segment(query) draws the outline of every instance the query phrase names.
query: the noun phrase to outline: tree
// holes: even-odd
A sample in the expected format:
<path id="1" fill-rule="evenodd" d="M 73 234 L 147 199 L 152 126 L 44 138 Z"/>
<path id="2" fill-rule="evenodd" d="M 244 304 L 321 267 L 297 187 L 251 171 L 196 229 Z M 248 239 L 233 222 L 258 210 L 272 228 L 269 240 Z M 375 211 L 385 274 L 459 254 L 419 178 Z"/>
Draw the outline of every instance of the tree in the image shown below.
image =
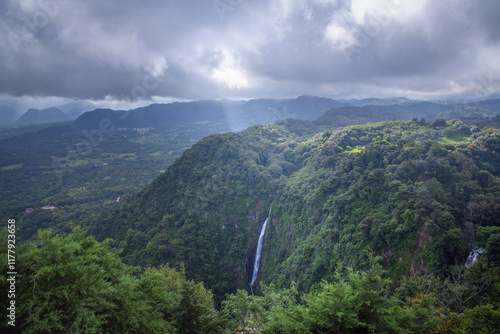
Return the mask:
<path id="1" fill-rule="evenodd" d="M 488 258 L 496 264 L 497 266 L 500 265 L 500 233 L 494 233 L 496 234 L 491 234 L 487 242 L 486 247 L 488 254 Z"/>
<path id="2" fill-rule="evenodd" d="M 138 269 L 123 264 L 117 254 L 110 251 L 108 246 L 109 240 L 99 243 L 91 237 L 86 237 L 80 228 L 74 228 L 72 233 L 65 237 L 55 235 L 49 230 L 40 231 L 35 241 L 27 245 L 27 251 L 18 256 L 16 263 L 18 274 L 16 282 L 16 317 L 19 323 L 7 329 L 22 333 L 123 333 L 127 332 L 142 333 L 216 333 L 224 330 L 213 304 L 212 294 L 199 283 L 187 281 L 183 271 L 179 272 L 166 266 L 148 269 L 139 277 L 133 273 Z M 0 285 L 7 291 L 5 278 Z M 7 276 L 2 271 L 2 277 Z"/>
<path id="3" fill-rule="evenodd" d="M 500 328 L 500 310 L 494 307 L 490 304 L 483 306 L 478 306 L 472 309 L 466 310 L 463 314 L 454 316 L 449 319 L 446 324 L 437 328 L 437 330 L 433 333 L 440 334 L 445 334 L 452 333 L 456 334 L 477 333 L 498 333 L 498 329 Z"/>
<path id="4" fill-rule="evenodd" d="M 300 305 L 285 310 L 280 314 L 274 316 L 269 325 L 269 332 L 282 333 L 293 333 L 297 332 L 310 333 L 396 333 L 401 329 L 390 312 L 391 307 L 395 305 L 395 299 L 386 297 L 386 289 L 390 283 L 389 279 L 383 278 L 384 271 L 378 262 L 380 258 L 370 256 L 371 268 L 365 272 L 354 271 L 348 268 L 347 274 L 343 274 L 342 265 L 336 267 L 335 282 L 331 283 L 324 281 L 303 298 L 306 305 Z"/>
<path id="5" fill-rule="evenodd" d="M 221 327 L 216 309 L 215 311 L 212 293 L 204 288 L 202 283 L 196 283 L 192 281 L 185 281 L 182 286 L 180 295 L 181 297 L 178 308 L 178 312 L 175 316 L 175 322 L 180 333 L 198 333 L 202 334 L 207 333 L 217 333 L 221 332 Z"/>
<path id="6" fill-rule="evenodd" d="M 16 302 L 19 306 L 17 316 L 20 321 L 16 329 L 24 333 L 75 332 L 93 333 L 102 332 L 119 332 L 133 329 L 139 332 L 149 329 L 168 332 L 169 323 L 155 318 L 155 313 L 145 305 L 137 288 L 137 281 L 130 276 L 135 268 L 123 265 L 118 256 L 109 250 L 107 242 L 99 243 L 91 237 L 86 238 L 79 228 L 75 228 L 73 233 L 66 237 L 54 236 L 50 230 L 41 231 L 27 252 L 17 258 L 18 275 L 17 285 L 19 292 L 16 297 Z"/>
<path id="7" fill-rule="evenodd" d="M 284 317 L 286 317 L 286 310 L 294 309 L 296 306 L 296 301 L 297 289 L 295 283 L 288 289 L 277 291 L 273 285 L 268 286 L 261 283 L 263 290 L 263 296 L 249 295 L 247 291 L 243 290 L 239 290 L 234 294 L 228 295 L 226 299 L 222 304 L 223 307 L 221 313 L 229 324 L 229 328 L 233 331 L 259 332 L 263 330 L 272 333 L 277 331 L 272 324 L 280 323 L 284 321 Z"/>
<path id="8" fill-rule="evenodd" d="M 432 333 L 435 328 L 443 323 L 444 317 L 444 309 L 436 307 L 436 298 L 431 294 L 418 294 L 415 298 L 407 297 L 401 306 L 396 306 L 391 309 L 391 314 L 399 325 L 402 333 Z"/>

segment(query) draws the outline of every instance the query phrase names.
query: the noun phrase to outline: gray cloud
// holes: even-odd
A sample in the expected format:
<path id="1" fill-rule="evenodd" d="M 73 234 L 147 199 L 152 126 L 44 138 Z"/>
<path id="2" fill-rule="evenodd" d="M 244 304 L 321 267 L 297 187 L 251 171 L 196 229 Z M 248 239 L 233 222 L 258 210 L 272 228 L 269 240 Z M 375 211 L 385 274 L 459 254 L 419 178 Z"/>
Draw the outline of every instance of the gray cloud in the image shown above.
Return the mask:
<path id="1" fill-rule="evenodd" d="M 142 98 L 165 97 L 184 99 L 199 99 L 229 97 L 291 97 L 302 94 L 310 94 L 337 97 L 386 96 L 403 95 L 427 98 L 458 95 L 484 97 L 500 90 L 500 29 L 499 24 L 500 2 L 492 0 L 479 1 L 451 0 L 439 1 L 369 0 L 254 0 L 186 1 L 164 0 L 138 1 L 7 0 L 0 3 L 0 95 L 11 97 L 55 97 L 100 100 L 134 100 Z"/>

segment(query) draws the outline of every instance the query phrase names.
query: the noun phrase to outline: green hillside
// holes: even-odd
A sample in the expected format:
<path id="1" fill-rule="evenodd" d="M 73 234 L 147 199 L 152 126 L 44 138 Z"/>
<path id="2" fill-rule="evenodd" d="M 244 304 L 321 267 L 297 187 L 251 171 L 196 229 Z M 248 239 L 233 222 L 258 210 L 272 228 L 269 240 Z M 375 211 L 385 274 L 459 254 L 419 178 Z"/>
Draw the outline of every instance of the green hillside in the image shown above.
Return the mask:
<path id="1" fill-rule="evenodd" d="M 286 160 L 285 153 L 304 137 L 315 131 L 307 121 L 289 120 L 273 125 L 255 126 L 241 133 L 230 133 L 208 136 L 189 149 L 150 185 L 119 208 L 105 215 L 90 228 L 90 233 L 102 239 L 112 237 L 123 251 L 122 256 L 126 262 L 136 265 L 156 265 L 162 263 L 184 263 L 188 277 L 206 282 L 219 298 L 238 287 L 244 288 L 247 281 L 251 264 L 249 259 L 253 254 L 260 226 L 276 193 L 280 188 L 279 182 L 282 175 L 284 180 L 298 169 L 297 165 Z"/>
<path id="2" fill-rule="evenodd" d="M 500 130 L 489 127 L 481 130 L 458 121 L 391 121 L 344 128 L 318 133 L 309 122 L 288 120 L 274 125 L 255 126 L 238 134 L 230 133 L 206 137 L 189 149 L 150 185 L 119 208 L 106 214 L 90 227 L 90 233 L 101 239 L 109 237 L 114 239 L 126 263 L 145 266 L 183 262 L 188 277 L 205 282 L 219 300 L 238 287 L 243 289 L 249 281 L 258 234 L 272 202 L 273 210 L 266 236 L 261 281 L 285 288 L 295 281 L 300 291 L 308 291 L 313 284 L 334 277 L 337 263 L 364 270 L 368 264 L 366 255 L 369 250 L 382 257 L 383 265 L 394 280 L 414 272 L 429 273 L 438 270 L 444 276 L 449 275 L 448 266 L 463 264 L 472 248 L 480 244 L 490 250 L 498 248 L 496 233 L 477 234 L 478 230 L 500 225 L 499 212 Z M 497 254 L 491 250 L 488 255 L 491 260 L 498 261 Z"/>
<path id="3" fill-rule="evenodd" d="M 476 231 L 484 226 L 499 226 L 500 206 L 497 201 L 500 195 L 499 170 L 500 131 L 489 128 L 474 133 L 469 137 L 463 137 L 470 129 L 460 121 L 427 124 L 397 121 L 355 126 L 313 137 L 307 143 L 316 149 L 315 155 L 309 158 L 302 169 L 290 177 L 275 200 L 273 223 L 269 227 L 263 271 L 264 280 L 287 286 L 292 280 L 303 284 L 304 290 L 323 279 L 332 279 L 338 262 L 348 266 L 364 268 L 368 250 L 382 257 L 384 266 L 394 280 L 414 272 L 427 273 L 439 271 L 445 276 L 450 265 L 463 264 L 472 248 L 479 242 L 488 242 L 478 239 Z M 297 150 L 289 155 L 301 157 L 303 151 Z M 498 261 L 498 254 L 490 252 L 490 259 Z"/>

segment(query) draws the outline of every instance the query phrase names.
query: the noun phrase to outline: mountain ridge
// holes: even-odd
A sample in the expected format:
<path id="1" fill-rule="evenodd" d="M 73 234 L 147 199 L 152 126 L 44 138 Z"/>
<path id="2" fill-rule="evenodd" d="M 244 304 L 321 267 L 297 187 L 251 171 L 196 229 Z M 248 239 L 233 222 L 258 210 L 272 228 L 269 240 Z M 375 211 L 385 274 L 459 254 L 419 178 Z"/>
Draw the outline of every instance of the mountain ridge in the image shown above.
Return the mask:
<path id="1" fill-rule="evenodd" d="M 43 109 L 42 110 L 33 108 L 29 109 L 22 115 L 18 118 L 16 122 L 17 124 L 30 125 L 42 123 L 49 123 L 62 122 L 71 120 L 71 118 L 61 110 L 55 107 Z"/>

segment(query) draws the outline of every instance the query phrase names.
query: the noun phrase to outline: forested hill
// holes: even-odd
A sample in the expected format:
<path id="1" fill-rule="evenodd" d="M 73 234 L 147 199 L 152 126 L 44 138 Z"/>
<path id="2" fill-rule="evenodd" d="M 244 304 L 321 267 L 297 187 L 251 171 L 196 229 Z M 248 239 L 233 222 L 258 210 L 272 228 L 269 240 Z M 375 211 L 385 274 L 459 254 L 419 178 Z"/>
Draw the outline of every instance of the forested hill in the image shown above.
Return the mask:
<path id="1" fill-rule="evenodd" d="M 251 264 L 249 259 L 253 254 L 261 224 L 277 189 L 281 174 L 285 178 L 299 169 L 296 165 L 286 160 L 285 151 L 315 131 L 309 122 L 296 120 L 287 120 L 274 125 L 254 126 L 241 133 L 230 133 L 208 136 L 188 149 L 163 173 L 142 191 L 115 211 L 105 215 L 92 226 L 90 233 L 102 239 L 112 237 L 123 250 L 122 256 L 127 263 L 143 265 L 155 265 L 161 263 L 184 263 L 188 276 L 204 281 L 220 297 L 238 286 L 244 289 Z"/>
<path id="2" fill-rule="evenodd" d="M 189 149 L 150 185 L 119 208 L 105 214 L 90 226 L 90 233 L 101 239 L 113 237 L 126 263 L 147 266 L 183 262 L 187 276 L 205 282 L 220 302 L 225 293 L 248 285 L 259 231 L 272 203 L 273 209 L 266 237 L 260 280 L 286 287 L 293 281 L 299 283 L 299 289 L 307 291 L 311 285 L 333 277 L 336 264 L 340 262 L 355 268 L 363 268 L 367 263 L 366 253 L 370 250 L 381 256 L 385 267 L 393 278 L 397 279 L 411 272 L 439 272 L 446 277 L 450 265 L 462 264 L 473 247 L 477 245 L 487 248 L 489 259 L 498 263 L 500 216 L 500 132 L 497 128 L 470 126 L 458 120 L 412 121 L 388 121 L 319 132 L 314 125 L 305 121 L 287 120 L 271 125 L 254 126 L 240 133 L 229 133 L 208 136 Z"/>

